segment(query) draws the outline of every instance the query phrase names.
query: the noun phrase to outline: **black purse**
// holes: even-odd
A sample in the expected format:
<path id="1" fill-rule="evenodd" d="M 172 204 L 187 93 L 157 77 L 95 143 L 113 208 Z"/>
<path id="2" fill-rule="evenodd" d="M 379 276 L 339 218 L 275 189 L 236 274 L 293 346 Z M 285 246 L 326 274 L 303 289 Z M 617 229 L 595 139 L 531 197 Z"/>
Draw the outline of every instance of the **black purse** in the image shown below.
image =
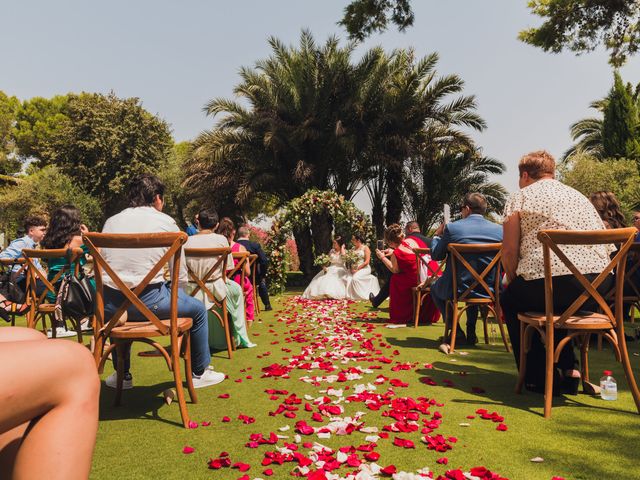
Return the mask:
<path id="1" fill-rule="evenodd" d="M 4 296 L 8 300 L 15 303 L 24 303 L 26 299 L 26 293 L 17 283 L 17 272 L 13 272 L 11 268 L 7 268 L 7 270 L 0 273 L 0 295 Z"/>
<path id="2" fill-rule="evenodd" d="M 62 320 L 62 316 L 79 321 L 94 314 L 95 306 L 95 291 L 90 278 L 81 270 L 77 276 L 73 274 L 74 267 L 69 262 L 69 271 L 63 276 L 56 300 L 55 314 L 57 320 Z"/>

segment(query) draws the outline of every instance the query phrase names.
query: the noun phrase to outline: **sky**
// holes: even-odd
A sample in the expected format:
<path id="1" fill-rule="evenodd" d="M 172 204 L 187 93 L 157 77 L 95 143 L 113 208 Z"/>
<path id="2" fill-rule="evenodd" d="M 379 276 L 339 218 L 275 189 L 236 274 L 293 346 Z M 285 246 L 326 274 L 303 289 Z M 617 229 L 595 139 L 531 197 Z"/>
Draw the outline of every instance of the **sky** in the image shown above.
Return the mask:
<path id="1" fill-rule="evenodd" d="M 2 19 L 0 43 L 3 47 L 0 89 L 21 99 L 74 92 L 114 92 L 121 97 L 139 97 L 145 108 L 170 123 L 176 141 L 193 139 L 201 131 L 212 128 L 215 121 L 203 114 L 203 105 L 214 97 L 233 98 L 233 88 L 239 81 L 238 70 L 270 55 L 267 39 L 273 35 L 288 44 L 297 44 L 302 28 L 308 28 L 321 43 L 332 34 L 346 40 L 345 30 L 337 25 L 348 0 L 181 0 L 111 0 L 107 2 L 80 0 L 32 0 L 22 1 L 0 0 Z M 457 74 L 465 80 L 465 94 L 477 97 L 478 110 L 489 126 L 484 132 L 473 135 L 485 154 L 506 163 L 507 173 L 497 178 L 510 192 L 517 189 L 517 161 L 525 152 L 545 148 L 558 158 L 571 144 L 569 125 L 591 114 L 589 103 L 606 95 L 612 83 L 612 71 L 603 50 L 576 57 L 573 53 L 550 54 L 516 40 L 519 30 L 540 24 L 540 19 L 529 14 L 526 0 L 413 0 L 416 23 L 403 34 L 393 29 L 372 36 L 358 48 L 356 55 L 378 44 L 386 49 L 413 47 L 419 57 L 438 51 L 440 58 L 437 68 L 438 74 Z M 631 59 L 621 71 L 624 81 L 640 82 L 640 56 Z M 362 196 L 355 202 L 366 209 Z"/>

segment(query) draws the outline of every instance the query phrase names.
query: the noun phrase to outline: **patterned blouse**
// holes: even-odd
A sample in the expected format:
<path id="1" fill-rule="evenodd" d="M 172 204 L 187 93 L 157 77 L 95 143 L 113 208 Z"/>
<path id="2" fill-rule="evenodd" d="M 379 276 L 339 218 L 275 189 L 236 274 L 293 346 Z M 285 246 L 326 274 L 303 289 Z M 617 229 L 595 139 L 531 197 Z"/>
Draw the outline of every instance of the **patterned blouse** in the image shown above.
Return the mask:
<path id="1" fill-rule="evenodd" d="M 572 230 L 604 230 L 604 225 L 594 207 L 586 197 L 576 190 L 554 179 L 542 179 L 510 195 L 505 206 L 504 220 L 514 213 L 519 212 L 521 236 L 520 240 L 519 261 L 516 273 L 527 281 L 544 278 L 543 248 L 537 237 L 538 231 L 551 229 Z M 582 274 L 599 273 L 606 268 L 610 259 L 609 254 L 614 251 L 614 245 L 561 245 L 560 248 Z M 551 252 L 551 270 L 553 276 L 568 275 L 572 272 Z"/>

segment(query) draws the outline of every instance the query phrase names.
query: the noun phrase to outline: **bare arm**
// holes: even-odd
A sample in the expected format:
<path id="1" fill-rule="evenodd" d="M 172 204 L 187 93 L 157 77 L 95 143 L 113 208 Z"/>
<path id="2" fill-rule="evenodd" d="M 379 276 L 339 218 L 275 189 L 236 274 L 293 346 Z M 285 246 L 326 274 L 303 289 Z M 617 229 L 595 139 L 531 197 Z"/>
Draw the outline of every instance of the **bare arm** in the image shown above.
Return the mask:
<path id="1" fill-rule="evenodd" d="M 515 278 L 519 260 L 520 236 L 520 217 L 517 211 L 505 219 L 503 226 L 502 261 L 503 267 L 507 277 L 507 282 L 511 282 Z"/>
<path id="2" fill-rule="evenodd" d="M 371 254 L 370 250 L 368 246 L 364 246 L 364 259 L 363 264 L 359 265 L 358 270 L 364 269 L 364 268 L 370 264 L 370 260 Z"/>

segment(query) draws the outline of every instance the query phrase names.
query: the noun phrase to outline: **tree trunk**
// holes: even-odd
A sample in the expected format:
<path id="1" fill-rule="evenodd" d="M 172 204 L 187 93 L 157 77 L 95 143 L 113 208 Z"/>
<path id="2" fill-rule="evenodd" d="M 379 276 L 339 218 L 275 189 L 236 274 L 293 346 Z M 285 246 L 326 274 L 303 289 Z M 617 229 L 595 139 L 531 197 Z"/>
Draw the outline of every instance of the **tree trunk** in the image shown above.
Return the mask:
<path id="1" fill-rule="evenodd" d="M 314 259 L 313 254 L 313 245 L 311 232 L 308 226 L 301 228 L 294 228 L 293 232 L 296 243 L 300 265 L 300 269 L 306 279 L 311 278 L 314 273 L 314 268 L 313 263 Z"/>
<path id="2" fill-rule="evenodd" d="M 311 228 L 315 255 L 318 255 L 329 252 L 332 246 L 333 219 L 328 213 L 322 212 L 311 217 Z M 321 269 L 318 267 L 313 267 L 314 273 L 316 273 Z"/>
<path id="3" fill-rule="evenodd" d="M 398 166 L 394 165 L 390 165 L 386 171 L 387 183 L 386 208 L 386 226 L 396 223 L 399 223 L 401 219 L 403 203 L 402 200 L 402 174 Z"/>
<path id="4" fill-rule="evenodd" d="M 383 200 L 384 199 L 380 198 L 375 200 L 377 201 L 372 204 L 372 222 L 375 228 L 376 239 L 382 239 L 384 235 L 384 209 Z"/>

